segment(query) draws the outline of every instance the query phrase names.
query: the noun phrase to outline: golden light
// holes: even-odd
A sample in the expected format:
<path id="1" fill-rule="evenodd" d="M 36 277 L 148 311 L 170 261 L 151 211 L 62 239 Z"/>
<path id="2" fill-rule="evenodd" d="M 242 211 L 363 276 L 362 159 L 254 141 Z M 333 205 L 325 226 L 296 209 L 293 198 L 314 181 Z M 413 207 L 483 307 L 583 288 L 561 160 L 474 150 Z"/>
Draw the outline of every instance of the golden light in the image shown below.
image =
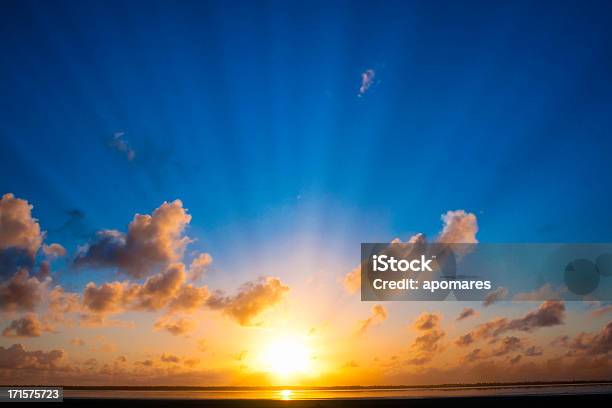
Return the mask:
<path id="1" fill-rule="evenodd" d="M 286 390 L 281 390 L 279 394 L 280 394 L 280 399 L 285 400 L 291 400 L 292 392 L 291 390 L 288 390 L 284 389 Z"/>
<path id="2" fill-rule="evenodd" d="M 295 374 L 303 374 L 308 373 L 311 368 L 311 351 L 304 338 L 287 336 L 282 338 L 277 339 L 267 344 L 261 354 L 260 359 L 264 370 L 281 377 L 285 378 Z"/>

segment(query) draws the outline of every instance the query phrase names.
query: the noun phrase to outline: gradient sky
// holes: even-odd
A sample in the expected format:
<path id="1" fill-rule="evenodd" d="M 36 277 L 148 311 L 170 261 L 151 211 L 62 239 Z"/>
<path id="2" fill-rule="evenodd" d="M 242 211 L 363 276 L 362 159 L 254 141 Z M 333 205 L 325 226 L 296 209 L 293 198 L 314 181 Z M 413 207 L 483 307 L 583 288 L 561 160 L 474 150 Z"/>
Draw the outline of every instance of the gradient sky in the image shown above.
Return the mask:
<path id="1" fill-rule="evenodd" d="M 117 371 L 111 380 L 101 374 L 103 364 L 125 355 L 129 363 L 157 359 L 164 352 L 199 359 L 200 384 L 259 384 L 261 367 L 252 356 L 280 332 L 308 336 L 323 332 L 312 347 L 322 367 L 308 379 L 272 379 L 268 382 L 335 384 L 414 382 L 417 370 L 424 382 L 444 382 L 443 370 L 456 370 L 452 341 L 476 325 L 498 316 L 521 317 L 541 304 L 500 304 L 484 309 L 478 304 L 385 304 L 385 318 L 342 288 L 342 278 L 359 263 L 359 242 L 385 242 L 422 232 L 433 238 L 443 229 L 441 214 L 461 209 L 477 217 L 479 242 L 612 242 L 611 196 L 612 52 L 609 2 L 424 2 L 392 1 L 274 2 L 8 1 L 1 12 L 0 194 L 10 193 L 32 205 L 46 244 L 60 243 L 68 254 L 52 261 L 52 283 L 79 294 L 87 284 L 127 279 L 118 267 L 76 267 L 74 260 L 100 229 L 126 231 L 135 214 L 150 214 L 164 202 L 179 199 L 192 217 L 183 234 L 193 239 L 179 260 L 187 265 L 202 252 L 214 258 L 200 284 L 232 294 L 259 276 L 276 276 L 292 290 L 270 309 L 263 327 L 244 327 L 216 310 L 197 312 L 198 329 L 185 338 L 150 329 L 162 314 L 131 311 L 112 318 L 135 323 L 133 329 L 110 327 L 80 329 L 78 317 L 70 324 L 48 321 L 53 328 L 37 337 L 0 339 L 0 346 L 23 344 L 27 350 L 65 349 L 70 367 L 85 367 L 87 359 L 96 358 L 88 382 L 125 382 L 125 371 Z M 438 312 L 448 345 L 428 368 L 366 361 L 361 352 L 378 345 L 400 358 L 420 331 L 410 328 L 420 313 Z M 610 313 L 585 321 L 597 305 L 568 304 L 564 326 L 527 332 L 544 351 L 538 367 L 554 364 L 565 352 L 548 353 L 552 338 L 598 332 L 609 320 Z M 611 371 L 610 351 L 595 356 L 594 371 L 579 371 L 581 378 L 609 376 Z M 160 369 L 142 377 L 180 384 L 185 369 Z M 355 340 L 355 328 L 373 312 L 378 332 Z M 507 378 L 486 368 L 474 380 L 523 380 L 526 368 Z M 480 310 L 472 324 L 454 321 L 463 306 Z M 370 88 L 360 94 L 362 72 L 376 72 Z M 2 312 L 7 324 L 32 310 Z M 32 276 L 46 257 L 37 249 Z M 204 353 L 196 350 L 201 339 L 209 344 Z M 571 364 L 587 364 L 582 357 L 572 356 Z M 375 365 L 375 378 L 366 377 Z M 0 367 L 5 376 L 12 368 Z"/>

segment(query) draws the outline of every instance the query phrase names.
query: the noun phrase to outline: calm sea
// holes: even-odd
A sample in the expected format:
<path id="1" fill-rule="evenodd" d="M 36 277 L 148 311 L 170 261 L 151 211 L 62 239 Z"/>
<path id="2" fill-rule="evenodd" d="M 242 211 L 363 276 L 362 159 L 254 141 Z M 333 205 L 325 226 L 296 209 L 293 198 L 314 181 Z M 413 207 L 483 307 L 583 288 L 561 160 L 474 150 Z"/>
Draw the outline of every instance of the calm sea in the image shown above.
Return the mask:
<path id="1" fill-rule="evenodd" d="M 612 384 L 567 385 L 499 386 L 487 386 L 436 388 L 400 388 L 378 389 L 304 389 L 240 390 L 99 390 L 92 389 L 64 390 L 64 396 L 70 398 L 124 398 L 147 399 L 280 399 L 289 400 L 322 399 L 410 398 L 477 396 L 546 395 L 583 394 L 612 394 Z"/>

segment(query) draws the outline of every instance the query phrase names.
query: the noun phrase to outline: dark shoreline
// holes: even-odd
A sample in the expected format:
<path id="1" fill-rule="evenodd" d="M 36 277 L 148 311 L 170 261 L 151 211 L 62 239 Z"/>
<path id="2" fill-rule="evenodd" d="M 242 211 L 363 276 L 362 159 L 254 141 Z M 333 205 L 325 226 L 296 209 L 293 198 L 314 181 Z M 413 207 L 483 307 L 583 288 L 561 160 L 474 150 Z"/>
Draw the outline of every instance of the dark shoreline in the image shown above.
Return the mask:
<path id="1" fill-rule="evenodd" d="M 586 404 L 590 407 L 609 406 L 612 401 L 612 394 L 584 394 L 579 395 L 514 396 L 458 397 L 422 398 L 390 398 L 356 399 L 295 400 L 266 400 L 262 399 L 248 400 L 192 399 L 193 400 L 175 399 L 158 400 L 150 399 L 100 399 L 78 398 L 65 398 L 64 403 L 82 406 L 105 407 L 110 406 L 143 407 L 152 406 L 179 407 L 215 407 L 228 408 L 239 407 L 243 408 L 282 407 L 303 408 L 352 407 L 366 407 L 371 406 L 392 408 L 406 406 L 413 408 L 454 407 L 480 407 L 493 406 L 497 408 L 516 408 L 520 405 L 530 406 L 559 406 L 569 404 Z"/>

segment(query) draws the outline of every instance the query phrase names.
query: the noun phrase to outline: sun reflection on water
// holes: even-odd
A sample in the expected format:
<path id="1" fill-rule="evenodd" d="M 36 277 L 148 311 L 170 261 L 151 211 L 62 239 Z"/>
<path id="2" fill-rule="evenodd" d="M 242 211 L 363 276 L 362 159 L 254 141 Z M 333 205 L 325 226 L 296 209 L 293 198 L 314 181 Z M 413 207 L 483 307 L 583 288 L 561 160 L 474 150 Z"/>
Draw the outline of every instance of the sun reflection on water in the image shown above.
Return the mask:
<path id="1" fill-rule="evenodd" d="M 284 390 L 279 391 L 279 396 L 281 400 L 291 400 L 292 392 L 293 391 L 289 390 L 286 389 Z"/>

